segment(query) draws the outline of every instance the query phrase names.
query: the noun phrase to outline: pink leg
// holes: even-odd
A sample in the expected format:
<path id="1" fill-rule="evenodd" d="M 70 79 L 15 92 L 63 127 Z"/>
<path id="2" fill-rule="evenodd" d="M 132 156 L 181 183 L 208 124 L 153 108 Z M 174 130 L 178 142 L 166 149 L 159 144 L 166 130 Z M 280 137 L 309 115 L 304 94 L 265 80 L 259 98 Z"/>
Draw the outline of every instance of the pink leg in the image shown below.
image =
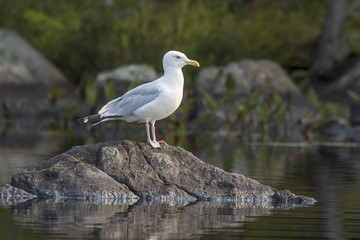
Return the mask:
<path id="1" fill-rule="evenodd" d="M 155 121 L 153 122 L 151 122 L 152 127 L 152 131 L 153 141 L 159 143 L 160 144 L 161 143 L 165 144 L 167 143 L 163 140 L 159 141 L 156 140 L 155 125 Z"/>
<path id="2" fill-rule="evenodd" d="M 154 148 L 159 148 L 161 147 L 159 143 L 155 141 L 152 141 L 150 136 L 149 123 L 147 122 L 144 124 L 146 125 L 147 139 L 148 143 Z"/>

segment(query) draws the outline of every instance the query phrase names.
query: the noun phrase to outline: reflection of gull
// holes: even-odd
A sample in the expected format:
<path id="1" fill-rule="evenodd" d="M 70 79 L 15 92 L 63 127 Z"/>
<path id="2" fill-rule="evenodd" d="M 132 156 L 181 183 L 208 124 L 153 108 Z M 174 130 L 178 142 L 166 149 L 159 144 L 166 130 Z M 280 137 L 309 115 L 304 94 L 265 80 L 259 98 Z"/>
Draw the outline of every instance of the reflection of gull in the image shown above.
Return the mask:
<path id="1" fill-rule="evenodd" d="M 79 121 L 84 123 L 93 122 L 95 125 L 99 123 L 111 120 L 124 120 L 130 122 L 137 122 L 141 123 L 145 122 L 147 135 L 147 140 L 153 148 L 160 148 L 160 143 L 164 143 L 164 141 L 156 141 L 155 128 L 155 121 L 163 119 L 172 114 L 180 105 L 183 95 L 183 89 L 184 79 L 181 68 L 187 65 L 199 67 L 199 63 L 196 61 L 188 59 L 183 53 L 176 51 L 169 51 L 164 55 L 163 60 L 164 75 L 160 78 L 152 82 L 141 85 L 127 92 L 122 96 L 111 101 L 101 108 L 97 114 L 81 118 Z M 150 137 L 149 122 L 151 125 L 153 138 Z"/>

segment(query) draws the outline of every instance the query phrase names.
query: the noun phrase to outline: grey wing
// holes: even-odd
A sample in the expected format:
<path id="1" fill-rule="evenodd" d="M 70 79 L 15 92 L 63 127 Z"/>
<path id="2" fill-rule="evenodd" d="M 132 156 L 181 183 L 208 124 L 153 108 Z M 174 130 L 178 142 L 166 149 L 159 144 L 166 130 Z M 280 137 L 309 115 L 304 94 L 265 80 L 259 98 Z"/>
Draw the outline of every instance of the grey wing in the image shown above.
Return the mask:
<path id="1" fill-rule="evenodd" d="M 128 116 L 133 114 L 133 112 L 155 99 L 159 96 L 161 90 L 159 86 L 158 86 L 153 82 L 141 85 L 127 92 L 122 96 L 118 98 L 111 101 L 101 108 L 98 113 L 103 117 L 114 116 Z"/>

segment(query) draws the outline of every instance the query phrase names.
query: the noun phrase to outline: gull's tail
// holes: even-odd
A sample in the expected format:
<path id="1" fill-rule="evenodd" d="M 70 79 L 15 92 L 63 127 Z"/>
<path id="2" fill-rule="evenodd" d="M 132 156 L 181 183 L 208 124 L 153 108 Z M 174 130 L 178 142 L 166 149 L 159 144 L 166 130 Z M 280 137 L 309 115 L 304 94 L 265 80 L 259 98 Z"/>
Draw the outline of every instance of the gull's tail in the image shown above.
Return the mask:
<path id="1" fill-rule="evenodd" d="M 92 123 L 92 126 L 94 126 L 100 123 L 107 121 L 113 120 L 117 120 L 121 119 L 120 116 L 101 116 L 101 114 L 95 114 L 93 115 L 85 116 L 85 117 L 78 119 L 79 123 L 84 123 L 84 124 L 88 123 Z"/>
<path id="2" fill-rule="evenodd" d="M 83 117 L 79 119 L 78 118 L 79 123 L 95 123 L 95 124 L 99 122 L 100 120 L 101 122 L 101 119 L 100 114 L 93 114 L 95 115 L 91 115 Z"/>

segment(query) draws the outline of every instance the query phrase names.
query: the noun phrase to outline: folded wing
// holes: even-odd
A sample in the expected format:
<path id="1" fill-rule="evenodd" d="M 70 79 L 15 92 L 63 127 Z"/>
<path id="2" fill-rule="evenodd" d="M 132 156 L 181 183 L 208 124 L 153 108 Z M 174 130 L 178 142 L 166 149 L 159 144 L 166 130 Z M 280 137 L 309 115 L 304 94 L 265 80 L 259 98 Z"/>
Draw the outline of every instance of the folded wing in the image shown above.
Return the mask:
<path id="1" fill-rule="evenodd" d="M 124 117 L 133 115 L 134 111 L 147 104 L 155 100 L 160 94 L 160 88 L 153 82 L 141 85 L 129 91 L 122 96 L 118 98 L 111 101 L 101 108 L 99 112 L 101 118 L 106 117 Z"/>

